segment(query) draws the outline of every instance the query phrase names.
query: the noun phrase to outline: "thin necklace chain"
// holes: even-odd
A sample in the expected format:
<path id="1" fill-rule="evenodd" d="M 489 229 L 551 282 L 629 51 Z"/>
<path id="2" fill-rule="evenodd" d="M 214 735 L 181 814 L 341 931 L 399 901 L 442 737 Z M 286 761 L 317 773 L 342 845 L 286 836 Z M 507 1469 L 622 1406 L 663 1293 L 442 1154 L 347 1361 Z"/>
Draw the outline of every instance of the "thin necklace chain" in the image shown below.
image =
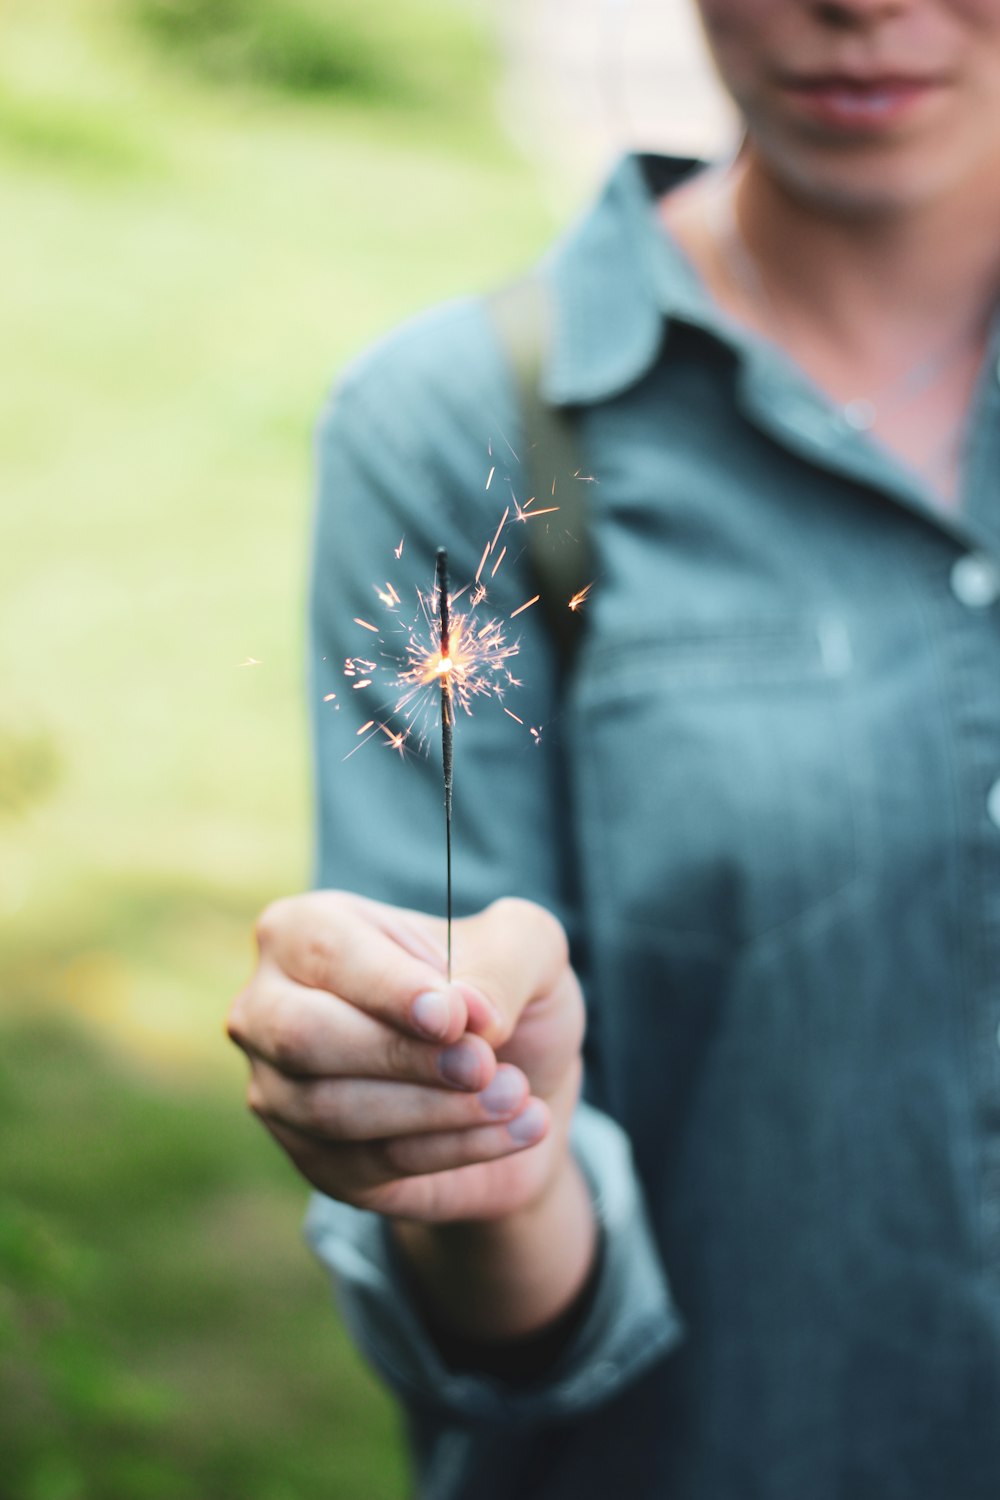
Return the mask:
<path id="1" fill-rule="evenodd" d="M 982 339 L 983 327 L 977 327 L 973 338 L 966 329 L 940 349 L 924 357 L 875 394 L 857 396 L 837 405 L 845 422 L 857 431 L 870 431 L 879 422 L 911 406 Z M 759 266 L 741 232 L 729 183 L 725 183 L 706 203 L 706 222 L 729 277 L 764 318 L 780 330 L 783 320 L 765 282 Z M 924 461 L 910 465 L 927 483 L 944 489 L 946 480 L 955 476 L 966 426 L 965 412 L 950 424 L 944 436 Z"/>

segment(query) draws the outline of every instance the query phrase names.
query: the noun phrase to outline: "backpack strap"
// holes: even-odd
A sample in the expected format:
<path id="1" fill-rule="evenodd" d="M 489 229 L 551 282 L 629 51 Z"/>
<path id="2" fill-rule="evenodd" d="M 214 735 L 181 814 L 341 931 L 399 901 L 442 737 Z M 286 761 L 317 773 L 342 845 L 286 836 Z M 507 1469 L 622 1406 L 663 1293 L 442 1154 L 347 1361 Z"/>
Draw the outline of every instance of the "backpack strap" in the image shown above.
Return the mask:
<path id="1" fill-rule="evenodd" d="M 571 600 L 592 582 L 586 474 L 580 453 L 578 425 L 571 410 L 552 406 L 541 397 L 540 382 L 545 355 L 551 340 L 552 308 L 547 286 L 541 276 L 534 272 L 495 291 L 486 301 L 497 339 L 510 365 L 518 393 L 524 444 L 522 467 L 528 483 L 528 495 L 538 512 L 555 505 L 558 510 L 525 526 L 529 555 L 547 618 L 565 669 L 570 665 L 581 638 L 583 614 L 569 607 Z"/>

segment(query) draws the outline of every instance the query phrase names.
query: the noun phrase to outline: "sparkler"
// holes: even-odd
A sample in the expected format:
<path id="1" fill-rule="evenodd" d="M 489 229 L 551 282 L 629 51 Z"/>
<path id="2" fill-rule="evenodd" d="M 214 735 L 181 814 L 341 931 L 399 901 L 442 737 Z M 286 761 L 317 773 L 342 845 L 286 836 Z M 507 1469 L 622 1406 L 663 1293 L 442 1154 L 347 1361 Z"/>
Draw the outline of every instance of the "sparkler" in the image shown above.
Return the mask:
<path id="1" fill-rule="evenodd" d="M 442 761 L 446 832 L 446 871 L 447 975 L 450 982 L 452 973 L 452 819 L 454 716 L 451 686 L 452 670 L 448 557 L 447 550 L 441 546 L 436 553 L 436 583 L 439 612 L 439 645 L 440 659 L 437 668 L 440 680 L 441 704 L 440 708 Z"/>
<path id="2" fill-rule="evenodd" d="M 404 758 L 412 749 L 426 750 L 436 721 L 440 728 L 445 817 L 446 873 L 447 971 L 451 978 L 453 901 L 452 852 L 454 757 L 454 736 L 458 709 L 470 716 L 478 699 L 493 699 L 520 728 L 525 721 L 503 703 L 507 692 L 522 685 L 509 666 L 519 650 L 519 641 L 508 637 L 508 624 L 541 600 L 537 593 L 503 616 L 483 619 L 479 609 L 487 599 L 487 591 L 508 555 L 509 527 L 555 513 L 557 506 L 536 507 L 533 498 L 522 505 L 512 496 L 491 540 L 487 542 L 473 581 L 453 595 L 450 589 L 448 549 L 437 548 L 433 588 L 426 592 L 416 589 L 417 614 L 407 622 L 401 595 L 390 582 L 373 586 L 384 616 L 380 625 L 358 614 L 353 623 L 366 633 L 367 653 L 346 658 L 344 672 L 354 692 L 385 691 L 383 706 L 356 731 L 357 743 L 344 759 L 348 759 L 374 738 Z M 592 586 L 588 585 L 568 602 L 569 610 L 578 611 Z M 526 726 L 536 746 L 541 741 L 541 727 Z M 325 694 L 324 701 L 339 709 L 336 693 Z M 397 561 L 402 557 L 404 540 L 391 549 Z M 491 467 L 487 489 L 496 473 Z"/>

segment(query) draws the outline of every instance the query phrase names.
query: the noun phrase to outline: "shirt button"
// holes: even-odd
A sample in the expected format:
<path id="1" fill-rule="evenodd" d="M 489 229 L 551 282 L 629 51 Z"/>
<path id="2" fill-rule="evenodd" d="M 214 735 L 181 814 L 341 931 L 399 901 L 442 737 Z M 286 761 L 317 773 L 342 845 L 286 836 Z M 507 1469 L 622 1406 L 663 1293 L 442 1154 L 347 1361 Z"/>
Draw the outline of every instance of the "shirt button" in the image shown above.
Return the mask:
<path id="1" fill-rule="evenodd" d="M 1000 778 L 991 787 L 987 796 L 987 812 L 992 822 L 1000 829 Z"/>
<path id="2" fill-rule="evenodd" d="M 959 558 L 953 565 L 950 576 L 951 589 L 957 600 L 965 606 L 973 608 L 985 608 L 995 603 L 1000 596 L 1000 569 L 992 559 L 984 554 L 973 552 Z"/>
<path id="3" fill-rule="evenodd" d="M 855 398 L 842 407 L 840 415 L 843 423 L 849 428 L 855 431 L 869 431 L 874 425 L 877 414 L 874 404 L 866 398 Z"/>

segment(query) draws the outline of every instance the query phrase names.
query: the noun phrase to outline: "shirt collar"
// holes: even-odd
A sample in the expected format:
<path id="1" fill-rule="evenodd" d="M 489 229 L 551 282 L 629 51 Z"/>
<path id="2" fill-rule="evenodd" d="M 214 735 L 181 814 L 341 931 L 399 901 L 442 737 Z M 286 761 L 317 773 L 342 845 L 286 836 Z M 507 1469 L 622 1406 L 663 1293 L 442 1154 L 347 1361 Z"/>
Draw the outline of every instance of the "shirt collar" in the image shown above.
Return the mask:
<path id="1" fill-rule="evenodd" d="M 658 357 L 670 319 L 683 319 L 707 326 L 715 322 L 714 305 L 692 266 L 663 227 L 656 208 L 657 198 L 706 164 L 690 158 L 629 155 L 617 164 L 596 203 L 551 251 L 543 266 L 553 297 L 553 334 L 541 380 L 541 396 L 553 405 L 591 404 L 617 395 L 642 377 Z"/>

